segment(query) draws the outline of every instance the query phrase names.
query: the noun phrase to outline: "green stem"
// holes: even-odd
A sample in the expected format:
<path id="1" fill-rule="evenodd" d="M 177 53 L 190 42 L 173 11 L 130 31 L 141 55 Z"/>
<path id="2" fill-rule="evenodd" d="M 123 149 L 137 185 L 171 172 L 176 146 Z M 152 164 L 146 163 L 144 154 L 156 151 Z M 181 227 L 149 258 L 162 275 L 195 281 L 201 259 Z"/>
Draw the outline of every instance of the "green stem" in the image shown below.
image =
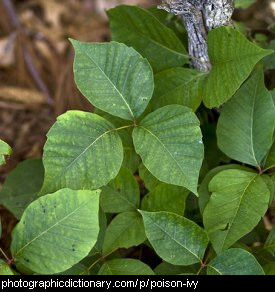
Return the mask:
<path id="1" fill-rule="evenodd" d="M 272 165 L 266 168 L 267 169 L 262 170 L 262 173 L 264 173 L 269 170 L 274 168 L 275 170 L 275 165 Z"/>
<path id="2" fill-rule="evenodd" d="M 98 262 L 99 262 L 103 260 L 117 250 L 117 248 L 111 251 L 105 255 L 104 255 L 99 258 L 93 263 L 88 267 L 89 272 Z"/>
<path id="3" fill-rule="evenodd" d="M 11 261 L 2 249 L 0 246 L 0 251 L 8 263 L 12 262 Z"/>

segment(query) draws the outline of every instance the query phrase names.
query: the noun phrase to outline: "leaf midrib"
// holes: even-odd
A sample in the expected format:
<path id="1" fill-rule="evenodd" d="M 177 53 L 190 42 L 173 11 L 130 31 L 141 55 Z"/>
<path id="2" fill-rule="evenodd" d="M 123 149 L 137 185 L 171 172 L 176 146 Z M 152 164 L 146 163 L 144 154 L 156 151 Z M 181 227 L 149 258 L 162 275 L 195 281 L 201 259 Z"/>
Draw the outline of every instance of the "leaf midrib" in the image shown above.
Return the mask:
<path id="1" fill-rule="evenodd" d="M 164 229 L 150 218 L 149 218 L 152 223 L 162 231 L 170 238 L 174 241 L 180 246 L 184 249 L 188 251 L 191 254 L 197 259 L 198 259 L 200 263 L 201 260 L 195 253 L 190 250 L 185 246 L 181 244 L 178 240 L 175 240 L 177 239 L 173 237 Z"/>
<path id="2" fill-rule="evenodd" d="M 82 205 L 86 206 L 87 202 L 91 200 L 91 197 L 88 198 L 90 199 L 82 203 L 74 210 L 70 213 L 66 215 L 66 216 L 59 220 L 54 224 L 45 230 L 28 242 L 21 248 L 15 253 L 14 258 L 15 258 L 26 248 L 35 241 L 45 234 L 58 225 L 64 221 L 65 221 L 76 212 L 81 208 L 84 206 Z"/>
<path id="3" fill-rule="evenodd" d="M 119 95 L 125 104 L 128 109 L 131 116 L 133 120 L 135 119 L 134 114 L 130 106 L 126 100 L 116 86 L 112 81 L 97 63 L 88 53 L 84 51 L 84 53 L 97 67 L 106 78 L 109 82 L 113 88 L 115 88 L 116 91 Z"/>
<path id="4" fill-rule="evenodd" d="M 71 168 L 74 163 L 90 149 L 96 142 L 100 140 L 103 136 L 112 132 L 116 130 L 115 129 L 111 129 L 103 133 L 98 137 L 90 144 L 71 162 L 70 163 L 67 167 L 65 167 L 57 177 L 59 179 L 63 174 L 67 172 L 69 168 Z"/>
<path id="5" fill-rule="evenodd" d="M 227 239 L 229 235 L 231 230 L 232 230 L 232 226 L 236 218 L 238 213 L 244 197 L 246 193 L 246 192 L 253 182 L 254 180 L 258 175 L 257 173 L 255 176 L 253 176 L 246 187 L 245 188 L 240 197 L 239 204 L 238 204 L 234 215 L 229 226 L 223 241 L 221 247 L 223 248 L 220 250 L 223 250 L 226 240 Z"/>
<path id="6" fill-rule="evenodd" d="M 137 126 L 143 129 L 153 136 L 161 145 L 167 152 L 172 158 L 175 162 L 181 173 L 186 183 L 188 183 L 188 181 L 185 175 L 183 170 L 167 147 L 163 143 L 155 134 L 148 129 L 142 126 Z"/>

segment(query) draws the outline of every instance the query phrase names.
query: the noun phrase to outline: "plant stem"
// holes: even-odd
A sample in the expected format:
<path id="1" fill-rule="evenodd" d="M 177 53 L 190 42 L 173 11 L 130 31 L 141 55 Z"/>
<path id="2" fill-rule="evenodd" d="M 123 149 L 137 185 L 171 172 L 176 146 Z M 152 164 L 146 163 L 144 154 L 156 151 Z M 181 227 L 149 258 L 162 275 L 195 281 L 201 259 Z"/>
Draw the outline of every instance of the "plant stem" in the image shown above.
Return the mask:
<path id="1" fill-rule="evenodd" d="M 0 246 L 0 251 L 8 263 L 12 262 L 11 261 L 2 249 Z"/>
<path id="2" fill-rule="evenodd" d="M 117 250 L 118 249 L 115 249 L 111 251 L 105 255 L 104 255 L 99 258 L 93 263 L 88 267 L 89 272 L 98 262 L 99 262 L 103 260 Z"/>
<path id="3" fill-rule="evenodd" d="M 262 173 L 264 173 L 268 171 L 268 170 L 275 169 L 275 165 L 272 165 L 268 167 L 267 168 L 262 170 Z"/>

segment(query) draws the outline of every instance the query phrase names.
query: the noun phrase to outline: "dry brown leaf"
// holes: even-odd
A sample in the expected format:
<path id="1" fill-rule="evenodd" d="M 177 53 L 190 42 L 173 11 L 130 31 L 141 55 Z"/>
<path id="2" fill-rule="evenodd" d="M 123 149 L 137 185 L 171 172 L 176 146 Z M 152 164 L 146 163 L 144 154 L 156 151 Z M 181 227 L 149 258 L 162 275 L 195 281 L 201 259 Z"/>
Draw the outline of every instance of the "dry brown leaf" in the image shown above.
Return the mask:
<path id="1" fill-rule="evenodd" d="M 6 38 L 0 40 L 0 67 L 5 68 L 10 66 L 14 64 L 15 56 L 15 47 L 16 33 L 12 33 Z"/>
<path id="2" fill-rule="evenodd" d="M 16 103 L 25 104 L 28 106 L 35 105 L 33 106 L 41 105 L 47 102 L 43 94 L 37 91 L 36 90 L 23 88 L 10 86 L 1 86 L 0 89 L 0 100 L 8 101 L 11 102 Z"/>

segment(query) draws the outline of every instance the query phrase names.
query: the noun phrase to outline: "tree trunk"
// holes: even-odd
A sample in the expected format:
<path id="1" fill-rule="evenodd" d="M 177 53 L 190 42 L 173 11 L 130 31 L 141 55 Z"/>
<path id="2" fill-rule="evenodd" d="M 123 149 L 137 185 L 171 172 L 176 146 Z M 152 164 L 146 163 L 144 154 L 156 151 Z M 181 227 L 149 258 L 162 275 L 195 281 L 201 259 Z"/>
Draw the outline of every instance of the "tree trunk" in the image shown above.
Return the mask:
<path id="1" fill-rule="evenodd" d="M 207 35 L 208 31 L 219 26 L 231 24 L 231 18 L 234 8 L 234 0 L 163 0 L 163 4 L 159 6 L 160 9 L 164 9 L 169 12 L 177 15 L 181 15 L 188 34 L 189 44 L 189 53 L 192 59 L 193 66 L 201 71 L 209 71 L 211 67 L 208 54 L 207 39 Z"/>

